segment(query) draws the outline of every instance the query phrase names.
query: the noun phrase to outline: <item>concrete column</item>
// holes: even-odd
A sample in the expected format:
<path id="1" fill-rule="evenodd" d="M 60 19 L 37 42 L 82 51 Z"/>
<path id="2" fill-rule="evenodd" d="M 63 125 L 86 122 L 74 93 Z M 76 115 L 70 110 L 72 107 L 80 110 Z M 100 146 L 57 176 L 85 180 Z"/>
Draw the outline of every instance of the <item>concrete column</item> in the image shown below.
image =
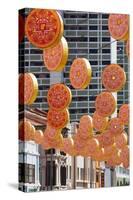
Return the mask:
<path id="1" fill-rule="evenodd" d="M 88 188 L 88 158 L 84 158 L 84 188 Z"/>
<path id="2" fill-rule="evenodd" d="M 76 156 L 74 156 L 72 157 L 72 161 L 71 174 L 72 188 L 72 189 L 76 189 L 76 177 L 77 173 L 76 175 L 77 167 L 77 160 Z"/>
<path id="3" fill-rule="evenodd" d="M 115 169 L 112 168 L 111 171 L 110 169 L 106 169 L 105 170 L 105 187 L 114 186 L 116 186 L 116 176 Z M 111 64 L 116 64 L 117 62 L 117 41 L 115 41 L 115 39 L 111 37 Z M 111 118 L 117 117 L 117 107 L 116 105 L 116 109 L 115 111 L 111 116 Z M 116 101 L 117 104 L 117 94 L 118 93 L 114 92 L 112 94 L 114 97 Z M 110 172 L 109 174 L 109 170 L 110 170 Z M 107 182 L 111 181 L 110 182 L 110 183 Z"/>

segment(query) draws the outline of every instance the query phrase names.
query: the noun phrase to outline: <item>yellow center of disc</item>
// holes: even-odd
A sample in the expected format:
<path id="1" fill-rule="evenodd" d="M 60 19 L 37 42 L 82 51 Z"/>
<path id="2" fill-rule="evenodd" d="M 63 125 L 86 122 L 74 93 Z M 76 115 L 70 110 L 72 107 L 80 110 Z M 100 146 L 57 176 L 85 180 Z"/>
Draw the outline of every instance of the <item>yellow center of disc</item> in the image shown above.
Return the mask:
<path id="1" fill-rule="evenodd" d="M 115 76 L 112 76 L 112 80 L 115 80 Z"/>
<path id="2" fill-rule="evenodd" d="M 120 25 L 122 22 L 120 18 L 118 21 L 117 19 L 117 25 Z"/>

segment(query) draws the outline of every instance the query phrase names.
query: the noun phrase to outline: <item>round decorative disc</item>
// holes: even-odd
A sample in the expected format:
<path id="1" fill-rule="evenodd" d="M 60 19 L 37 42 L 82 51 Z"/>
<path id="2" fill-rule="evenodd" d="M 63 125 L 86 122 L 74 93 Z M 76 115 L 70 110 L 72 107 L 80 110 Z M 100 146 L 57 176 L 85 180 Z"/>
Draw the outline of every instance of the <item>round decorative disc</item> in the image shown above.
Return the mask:
<path id="1" fill-rule="evenodd" d="M 35 136 L 35 127 L 30 123 L 31 122 L 26 119 L 23 120 L 21 120 L 19 124 L 19 139 L 23 141 L 27 141 L 34 140 Z"/>
<path id="2" fill-rule="evenodd" d="M 129 105 L 128 104 L 124 104 L 120 107 L 119 112 L 119 114 L 118 115 L 123 125 L 128 125 L 129 121 Z"/>
<path id="3" fill-rule="evenodd" d="M 62 150 L 66 153 L 70 154 L 73 153 L 74 143 L 73 139 L 71 138 L 64 138 L 63 141 L 63 146 Z"/>
<path id="4" fill-rule="evenodd" d="M 116 136 L 117 135 L 121 134 L 124 129 L 124 127 L 120 119 L 116 117 L 117 118 L 112 118 L 109 123 L 108 128 L 112 135 Z"/>
<path id="5" fill-rule="evenodd" d="M 93 160 L 98 161 L 104 161 L 104 148 L 99 148 L 99 150 L 94 153 L 92 157 Z"/>
<path id="6" fill-rule="evenodd" d="M 29 105 L 33 103 L 35 100 L 37 96 L 38 92 L 38 83 L 36 77 L 31 73 L 23 73 L 25 74 L 20 74 L 19 77 L 19 103 L 21 104 L 25 104 Z"/>
<path id="7" fill-rule="evenodd" d="M 117 92 L 122 89 L 122 88 L 124 85 L 126 81 L 126 75 L 123 69 L 123 68 L 116 64 L 109 64 L 111 65 L 107 65 L 103 71 L 102 76 L 102 82 L 107 91 L 113 92 Z"/>
<path id="8" fill-rule="evenodd" d="M 46 49 L 44 49 L 43 54 L 44 61 L 46 68 L 50 71 L 62 71 L 65 66 L 66 62 L 67 62 L 68 54 L 68 45 L 66 40 L 63 36 L 60 42 L 59 40 L 59 42 L 56 46 Z"/>
<path id="9" fill-rule="evenodd" d="M 80 155 L 82 154 L 83 156 L 85 154 L 86 150 L 87 143 L 88 139 L 85 140 L 80 137 L 78 133 L 74 135 L 74 147 L 77 153 Z"/>
<path id="10" fill-rule="evenodd" d="M 70 69 L 70 78 L 71 86 L 72 84 L 73 88 L 78 89 L 84 89 L 89 85 L 91 78 L 92 71 L 91 68 L 90 64 L 88 60 L 84 58 L 75 58 L 73 62 Z"/>
<path id="11" fill-rule="evenodd" d="M 109 158 L 111 157 L 111 155 L 115 154 L 118 150 L 115 144 L 114 142 L 114 144 L 107 146 L 104 147 L 104 158 L 106 161 L 110 159 Z"/>
<path id="12" fill-rule="evenodd" d="M 121 161 L 123 165 L 124 168 L 128 168 L 129 166 L 129 147 L 127 145 L 125 146 L 121 149 L 120 155 Z"/>
<path id="13" fill-rule="evenodd" d="M 69 120 L 69 113 L 67 109 L 61 110 L 62 111 L 57 111 L 53 109 L 51 109 L 48 111 L 47 118 L 48 124 L 52 127 L 57 129 L 61 129 L 63 128 L 68 124 Z"/>
<path id="14" fill-rule="evenodd" d="M 80 119 L 79 127 L 78 131 L 81 138 L 85 139 L 89 138 L 93 136 L 93 128 L 92 117 L 88 115 L 83 115 Z"/>
<path id="15" fill-rule="evenodd" d="M 99 147 L 99 142 L 96 138 L 92 138 L 88 140 L 87 143 L 87 147 L 86 145 L 88 156 L 92 156 L 96 154 L 95 153 L 99 151 L 100 145 Z"/>
<path id="16" fill-rule="evenodd" d="M 42 143 L 43 137 L 43 132 L 40 130 L 36 130 L 35 133 L 35 138 L 34 139 L 35 143 L 40 144 Z"/>
<path id="17" fill-rule="evenodd" d="M 109 146 L 114 144 L 114 137 L 110 131 L 109 130 L 105 130 L 104 132 L 98 135 L 96 135 L 97 140 L 99 141 L 99 145 L 102 147 L 104 147 Z"/>
<path id="18" fill-rule="evenodd" d="M 68 107 L 71 102 L 72 96 L 71 91 L 66 85 L 58 83 L 59 84 L 53 84 L 55 85 L 51 86 L 48 92 L 47 99 L 49 106 L 55 110 L 61 110 L 67 107 Z"/>
<path id="19" fill-rule="evenodd" d="M 50 139 L 56 139 L 60 136 L 58 135 L 61 134 L 61 129 L 57 129 L 50 126 L 48 125 L 50 124 L 48 124 L 44 132 L 45 135 Z"/>
<path id="20" fill-rule="evenodd" d="M 63 34 L 63 22 L 61 17 L 58 12 L 54 10 L 40 9 L 33 9 L 29 14 L 26 20 L 26 23 L 25 28 L 26 34 L 30 42 L 34 45 L 39 48 L 48 48 L 55 45 L 59 42 Z"/>
<path id="21" fill-rule="evenodd" d="M 116 106 L 116 102 L 114 96 L 109 92 L 103 92 L 99 94 L 96 99 L 95 104 L 96 110 L 99 115 L 103 117 L 106 117 L 112 115 L 115 110 Z"/>
<path id="22" fill-rule="evenodd" d="M 118 149 L 122 149 L 123 147 L 127 145 L 128 139 L 127 133 L 126 132 L 122 132 L 122 133 L 116 136 L 115 138 L 115 142 L 116 146 Z"/>
<path id="23" fill-rule="evenodd" d="M 107 161 L 107 164 L 111 167 L 116 167 L 116 166 L 121 164 L 120 153 L 120 151 L 118 150 L 114 153 L 113 153 Z"/>
<path id="24" fill-rule="evenodd" d="M 93 127 L 97 130 L 95 131 L 100 131 L 100 132 L 105 130 L 107 128 L 108 122 L 108 117 L 103 117 L 101 116 L 95 111 L 93 115 Z"/>
<path id="25" fill-rule="evenodd" d="M 119 40 L 126 40 L 128 39 L 129 25 L 129 16 L 125 14 L 110 14 L 109 17 L 108 22 L 108 26 L 110 34 L 114 39 Z"/>

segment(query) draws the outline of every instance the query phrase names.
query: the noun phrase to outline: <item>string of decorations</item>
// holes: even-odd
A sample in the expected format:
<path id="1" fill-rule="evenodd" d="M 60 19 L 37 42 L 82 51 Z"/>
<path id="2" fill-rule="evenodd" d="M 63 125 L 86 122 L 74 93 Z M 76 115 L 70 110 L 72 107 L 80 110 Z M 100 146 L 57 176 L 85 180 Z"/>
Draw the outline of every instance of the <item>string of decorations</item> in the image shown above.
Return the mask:
<path id="1" fill-rule="evenodd" d="M 104 67 L 101 78 L 105 90 L 98 95 L 95 101 L 95 111 L 93 116 L 88 115 L 84 115 L 80 118 L 79 127 L 75 134 L 64 138 L 61 133 L 62 129 L 70 123 L 69 106 L 72 100 L 72 93 L 68 86 L 62 83 L 58 83 L 51 86 L 48 91 L 47 98 L 49 109 L 47 116 L 47 125 L 45 131 L 38 130 L 26 119 L 21 120 L 19 124 L 19 139 L 23 141 L 28 141 L 32 140 L 41 145 L 44 150 L 54 148 L 64 152 L 72 156 L 76 156 L 80 155 L 86 157 L 90 157 L 94 160 L 99 161 L 105 161 L 111 168 L 121 164 L 127 169 L 129 166 L 129 155 L 128 136 L 124 129 L 129 123 L 129 105 L 125 104 L 121 106 L 117 117 L 110 119 L 110 116 L 116 111 L 117 104 L 112 92 L 118 92 L 123 88 L 126 82 L 126 73 L 120 65 L 112 63 Z M 42 53 L 45 66 L 47 70 L 57 72 L 62 71 L 66 64 L 68 57 L 68 43 L 63 35 L 64 27 L 62 18 L 58 12 L 54 10 L 38 9 L 33 9 L 29 14 L 26 20 L 25 27 L 25 32 L 28 39 L 35 47 L 42 49 Z M 89 61 L 85 58 L 75 58 L 71 64 L 69 74 L 70 82 L 73 88 L 79 90 L 83 90 L 88 87 L 92 77 L 92 69 Z M 110 34 L 116 41 L 121 40 L 126 42 L 126 53 L 129 58 L 129 19 L 128 15 L 118 14 L 110 14 L 108 21 L 108 26 Z M 34 74 L 30 73 L 19 74 L 19 104 L 31 105 L 34 102 L 38 94 L 38 83 Z M 20 30 L 19 33 L 19 42 L 23 41 L 24 32 L 21 28 L 24 24 L 24 19 L 19 15 Z"/>

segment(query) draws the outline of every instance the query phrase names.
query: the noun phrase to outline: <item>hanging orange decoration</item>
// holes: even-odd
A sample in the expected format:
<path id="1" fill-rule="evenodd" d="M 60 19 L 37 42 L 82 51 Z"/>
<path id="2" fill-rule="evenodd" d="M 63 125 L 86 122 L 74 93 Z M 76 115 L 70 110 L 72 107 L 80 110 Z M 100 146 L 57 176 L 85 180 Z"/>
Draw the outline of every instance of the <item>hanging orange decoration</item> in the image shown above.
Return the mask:
<path id="1" fill-rule="evenodd" d="M 114 144 L 114 137 L 110 131 L 109 130 L 105 130 L 104 132 L 98 135 L 97 134 L 95 138 L 99 141 L 99 145 L 102 147 L 104 147 L 109 146 Z"/>
<path id="2" fill-rule="evenodd" d="M 111 65 L 107 65 L 103 71 L 102 76 L 102 84 L 103 84 L 107 91 L 113 92 L 117 92 L 122 89 L 122 88 L 125 84 L 126 80 L 126 76 L 125 72 L 121 66 L 117 64 L 109 64 Z"/>
<path id="3" fill-rule="evenodd" d="M 66 153 L 70 154 L 73 153 L 74 143 L 73 139 L 69 137 L 68 138 L 64 138 L 63 141 L 63 146 L 62 150 Z"/>
<path id="4" fill-rule="evenodd" d="M 109 159 L 111 156 L 112 155 L 116 153 L 117 153 L 118 150 L 115 144 L 114 142 L 114 144 L 107 146 L 104 147 L 104 158 L 106 161 L 109 160 Z"/>
<path id="5" fill-rule="evenodd" d="M 78 155 L 85 155 L 86 151 L 87 143 L 88 139 L 85 140 L 81 138 L 79 134 L 78 133 L 74 135 L 74 148 L 76 151 Z"/>
<path id="6" fill-rule="evenodd" d="M 44 49 L 43 53 L 43 57 L 46 68 L 50 71 L 62 71 L 65 66 L 66 62 L 67 62 L 68 54 L 68 45 L 66 39 L 63 37 L 62 37 L 58 44 L 55 46 L 51 48 L 45 49 Z"/>
<path id="7" fill-rule="evenodd" d="M 43 137 L 43 131 L 39 130 L 36 130 L 35 133 L 35 138 L 34 139 L 35 143 L 40 144 L 42 143 Z"/>
<path id="8" fill-rule="evenodd" d="M 123 147 L 127 145 L 128 139 L 127 134 L 124 130 L 123 132 L 115 137 L 115 142 L 116 146 L 118 149 L 122 149 Z"/>
<path id="9" fill-rule="evenodd" d="M 84 115 L 80 118 L 79 129 L 78 131 L 81 138 L 85 139 L 89 138 L 93 136 L 93 128 L 92 117 L 88 115 Z"/>
<path id="10" fill-rule="evenodd" d="M 85 58 L 75 58 L 73 62 L 70 69 L 70 78 L 71 86 L 72 84 L 73 88 L 78 89 L 84 89 L 89 85 L 91 78 L 92 71 L 91 68 L 89 61 Z"/>
<path id="11" fill-rule="evenodd" d="M 44 133 L 43 138 L 41 144 L 41 145 L 44 150 L 48 150 L 52 148 L 50 144 L 49 145 L 49 141 L 46 135 Z"/>
<path id="12" fill-rule="evenodd" d="M 35 140 L 35 133 L 36 131 L 34 126 L 32 124 L 31 127 L 31 131 L 30 136 L 27 136 L 30 137 L 29 140 L 34 140 L 33 141 Z M 28 140 L 28 138 L 27 138 L 26 139 L 27 135 L 26 133 L 25 140 Z"/>
<path id="13" fill-rule="evenodd" d="M 64 29 L 63 24 L 62 18 L 58 12 L 54 10 L 40 9 L 33 9 L 28 16 L 26 20 L 26 23 L 25 28 L 26 34 L 30 42 L 35 46 L 39 48 L 48 48 L 54 46 L 60 41 L 63 34 Z"/>
<path id="14" fill-rule="evenodd" d="M 87 147 L 86 145 L 88 156 L 92 156 L 96 154 L 95 153 L 99 151 L 100 145 L 99 147 L 99 142 L 96 138 L 92 138 L 88 140 L 87 143 Z"/>
<path id="15" fill-rule="evenodd" d="M 48 103 L 50 107 L 51 108 L 55 110 L 61 110 L 67 107 L 68 107 L 71 102 L 72 96 L 71 91 L 66 85 L 59 83 L 57 84 L 55 84 L 51 86 L 48 92 L 47 99 Z"/>
<path id="16" fill-rule="evenodd" d="M 113 153 L 107 161 L 107 164 L 111 167 L 116 167 L 116 166 L 121 164 L 120 153 L 120 151 L 118 150 L 114 153 Z"/>
<path id="17" fill-rule="evenodd" d="M 22 120 L 21 120 L 19 124 L 19 139 L 23 141 L 25 141 L 34 140 L 35 136 L 35 127 L 26 119 Z"/>
<path id="18" fill-rule="evenodd" d="M 96 99 L 95 104 L 96 110 L 99 115 L 103 117 L 106 117 L 112 114 L 115 110 L 116 106 L 116 102 L 114 96 L 109 92 L 103 92 L 99 94 Z"/>
<path id="19" fill-rule="evenodd" d="M 104 156 L 105 152 L 104 154 L 104 148 L 99 148 L 99 150 L 94 153 L 92 157 L 93 160 L 98 161 L 104 161 L 105 157 L 104 159 L 105 155 Z"/>
<path id="20" fill-rule="evenodd" d="M 23 73 L 25 74 L 20 74 L 19 77 L 19 103 L 21 104 L 25 104 L 29 105 L 33 103 L 35 100 L 37 96 L 38 92 L 38 83 L 36 77 L 35 78 L 34 74 L 30 73 Z"/>
<path id="21" fill-rule="evenodd" d="M 107 127 L 108 123 L 108 117 L 103 117 L 101 116 L 95 111 L 93 115 L 93 127 L 97 130 L 95 131 L 100 131 L 100 132 L 104 131 Z"/>
<path id="22" fill-rule="evenodd" d="M 119 40 L 127 40 L 129 35 L 129 15 L 123 14 L 110 14 L 109 17 L 108 22 L 108 26 L 110 34 L 114 39 Z"/>
<path id="23" fill-rule="evenodd" d="M 129 121 L 129 105 L 128 104 L 124 104 L 120 107 L 119 112 L 119 114 L 118 115 L 123 125 L 128 125 Z"/>
<path id="24" fill-rule="evenodd" d="M 53 148 L 58 149 L 58 150 L 62 149 L 63 145 L 63 138 L 62 134 L 59 134 L 58 138 L 54 139 L 52 139 L 51 138 L 50 143 L 52 147 Z"/>
<path id="25" fill-rule="evenodd" d="M 57 111 L 53 109 L 49 109 L 47 116 L 47 120 L 49 125 L 54 128 L 59 129 L 64 128 L 66 125 L 67 127 L 67 125 L 69 121 L 69 111 L 66 109 L 59 111 Z"/>
<path id="26" fill-rule="evenodd" d="M 109 123 L 108 128 L 109 130 L 112 134 L 113 135 L 115 136 L 121 134 L 124 129 L 124 127 L 120 119 L 116 117 L 114 118 L 112 118 Z"/>
<path id="27" fill-rule="evenodd" d="M 121 149 L 120 156 L 120 158 L 124 168 L 128 168 L 129 166 L 129 147 L 127 145 L 125 146 Z"/>
<path id="28" fill-rule="evenodd" d="M 45 135 L 50 139 L 56 139 L 60 136 L 58 135 L 61 134 L 61 129 L 58 129 L 51 127 L 48 123 L 47 126 L 44 132 Z"/>
<path id="29" fill-rule="evenodd" d="M 21 120 L 19 123 L 19 140 L 20 140 L 24 141 L 25 139 L 25 134 L 28 133 L 26 134 L 31 133 L 32 128 L 31 125 L 31 124 L 28 120 L 24 119 L 25 120 Z"/>

